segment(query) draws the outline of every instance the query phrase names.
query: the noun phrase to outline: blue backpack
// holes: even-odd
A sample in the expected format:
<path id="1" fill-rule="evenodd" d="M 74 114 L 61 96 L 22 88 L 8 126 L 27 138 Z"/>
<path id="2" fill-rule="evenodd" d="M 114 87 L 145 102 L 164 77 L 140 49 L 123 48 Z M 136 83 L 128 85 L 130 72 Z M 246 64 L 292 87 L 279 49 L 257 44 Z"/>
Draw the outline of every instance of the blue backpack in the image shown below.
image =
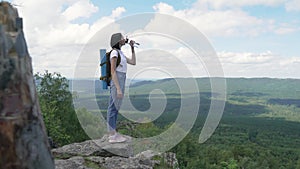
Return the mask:
<path id="1" fill-rule="evenodd" d="M 117 59 L 117 63 L 116 67 L 118 67 L 119 66 L 121 61 L 121 57 L 119 51 L 117 49 L 114 49 L 110 50 L 111 51 L 105 53 L 105 55 L 101 56 L 101 61 L 100 65 L 101 69 L 101 75 L 100 80 L 103 81 L 103 89 L 107 89 L 107 86 L 110 86 L 111 76 L 111 70 L 110 55 L 113 50 L 117 50 L 118 55 Z M 101 54 L 101 49 L 100 51 L 100 56 Z"/>

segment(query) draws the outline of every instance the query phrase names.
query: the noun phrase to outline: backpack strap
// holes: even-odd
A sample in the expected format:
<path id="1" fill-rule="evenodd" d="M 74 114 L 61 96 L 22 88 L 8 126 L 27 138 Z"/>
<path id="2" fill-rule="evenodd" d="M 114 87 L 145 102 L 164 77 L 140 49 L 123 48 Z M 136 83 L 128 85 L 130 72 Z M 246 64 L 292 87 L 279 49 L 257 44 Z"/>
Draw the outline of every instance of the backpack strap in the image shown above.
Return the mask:
<path id="1" fill-rule="evenodd" d="M 114 50 L 116 50 L 118 54 L 117 58 L 117 62 L 116 67 L 118 67 L 120 65 L 121 59 L 120 53 L 118 49 L 114 48 L 110 51 L 110 53 Z M 109 61 L 110 61 L 110 60 L 109 59 Z"/>

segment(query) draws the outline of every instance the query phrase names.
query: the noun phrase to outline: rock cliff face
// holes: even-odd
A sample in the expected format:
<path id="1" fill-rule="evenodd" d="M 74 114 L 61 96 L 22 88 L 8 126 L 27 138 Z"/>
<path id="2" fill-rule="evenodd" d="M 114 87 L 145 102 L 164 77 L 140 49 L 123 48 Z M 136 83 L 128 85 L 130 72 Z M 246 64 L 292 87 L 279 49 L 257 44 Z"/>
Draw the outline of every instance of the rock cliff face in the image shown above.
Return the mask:
<path id="1" fill-rule="evenodd" d="M 64 168 L 73 169 L 150 169 L 154 168 L 173 169 L 178 169 L 178 162 L 175 154 L 170 152 L 166 153 L 157 153 L 149 150 L 135 155 L 132 150 L 131 142 L 131 138 L 127 136 L 128 141 L 123 143 L 109 143 L 106 135 L 101 139 L 95 140 L 91 140 L 80 143 L 76 143 L 64 146 L 60 148 L 54 149 L 53 148 L 52 152 L 55 157 L 55 164 L 57 169 L 66 169 Z"/>
<path id="2" fill-rule="evenodd" d="M 54 162 L 52 157 L 41 114 L 37 97 L 36 90 L 33 78 L 31 59 L 28 52 L 26 43 L 23 32 L 22 23 L 22 18 L 19 17 L 16 9 L 8 2 L 1 1 L 0 4 L 0 168 L 11 169 L 22 169 L 24 168 L 33 169 L 37 168 L 50 169 L 54 168 Z"/>

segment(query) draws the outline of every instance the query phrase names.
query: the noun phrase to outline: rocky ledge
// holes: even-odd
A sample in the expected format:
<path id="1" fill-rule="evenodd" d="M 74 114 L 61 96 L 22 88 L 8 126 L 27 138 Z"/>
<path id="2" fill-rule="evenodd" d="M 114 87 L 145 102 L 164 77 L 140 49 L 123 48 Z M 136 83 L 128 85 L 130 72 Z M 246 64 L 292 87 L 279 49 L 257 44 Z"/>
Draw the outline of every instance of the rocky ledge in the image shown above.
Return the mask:
<path id="1" fill-rule="evenodd" d="M 176 158 L 176 154 L 171 152 L 163 153 L 159 153 L 149 150 L 142 152 L 138 154 L 134 154 L 132 149 L 131 142 L 131 138 L 127 135 L 128 141 L 123 143 L 109 143 L 106 135 L 102 138 L 97 140 L 90 140 L 80 143 L 76 143 L 68 145 L 52 150 L 55 160 L 56 169 L 151 169 L 155 168 L 174 169 L 178 169 L 178 162 Z"/>

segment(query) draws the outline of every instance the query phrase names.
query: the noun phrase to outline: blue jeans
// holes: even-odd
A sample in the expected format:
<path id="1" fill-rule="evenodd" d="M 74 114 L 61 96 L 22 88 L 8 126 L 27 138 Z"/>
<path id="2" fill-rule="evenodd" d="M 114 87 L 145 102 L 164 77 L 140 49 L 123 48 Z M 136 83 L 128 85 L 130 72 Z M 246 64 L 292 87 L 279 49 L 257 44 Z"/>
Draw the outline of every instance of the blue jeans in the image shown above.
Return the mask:
<path id="1" fill-rule="evenodd" d="M 116 130 L 117 122 L 117 116 L 122 103 L 122 97 L 121 99 L 117 98 L 117 90 L 113 80 L 111 80 L 110 85 L 110 95 L 108 108 L 107 113 L 107 124 L 108 130 L 109 132 L 114 131 Z M 124 97 L 125 85 L 126 77 L 126 73 L 124 73 L 116 71 L 116 73 L 119 83 L 121 89 Z"/>

